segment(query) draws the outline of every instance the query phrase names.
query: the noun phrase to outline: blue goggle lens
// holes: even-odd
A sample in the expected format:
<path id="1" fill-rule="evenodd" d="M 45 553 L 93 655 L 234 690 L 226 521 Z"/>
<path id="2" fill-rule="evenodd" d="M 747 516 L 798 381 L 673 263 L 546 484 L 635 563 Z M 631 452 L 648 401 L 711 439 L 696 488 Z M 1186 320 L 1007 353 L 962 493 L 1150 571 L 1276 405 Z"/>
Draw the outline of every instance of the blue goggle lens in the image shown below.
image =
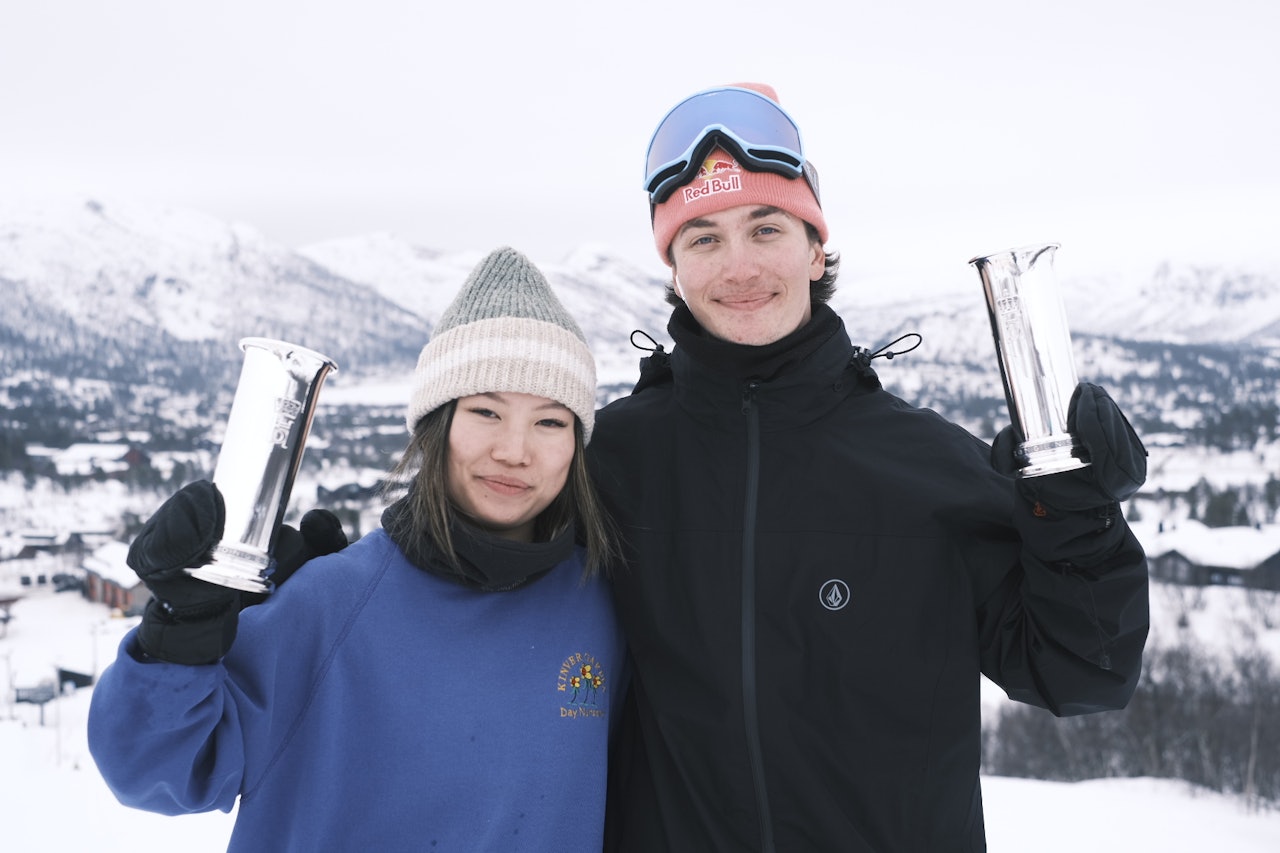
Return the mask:
<path id="1" fill-rule="evenodd" d="M 703 159 L 717 143 L 723 144 L 747 169 L 776 172 L 792 178 L 802 176 L 805 162 L 799 129 L 794 120 L 775 101 L 753 90 L 735 87 L 723 87 L 698 93 L 687 98 L 667 113 L 654 133 L 647 152 L 645 187 L 653 204 L 661 204 L 676 189 L 693 178 Z"/>

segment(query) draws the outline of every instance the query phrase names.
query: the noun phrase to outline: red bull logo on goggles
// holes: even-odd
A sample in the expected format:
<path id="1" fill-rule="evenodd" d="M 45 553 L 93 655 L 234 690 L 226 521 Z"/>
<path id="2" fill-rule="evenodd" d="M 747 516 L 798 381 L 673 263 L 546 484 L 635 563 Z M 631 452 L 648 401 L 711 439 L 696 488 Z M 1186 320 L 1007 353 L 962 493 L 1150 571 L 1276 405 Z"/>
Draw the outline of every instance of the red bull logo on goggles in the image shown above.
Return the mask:
<path id="1" fill-rule="evenodd" d="M 674 191 L 694 178 L 712 150 L 718 146 L 732 154 L 742 166 L 751 170 L 775 172 L 789 178 L 805 177 L 817 197 L 817 177 L 805 159 L 798 125 L 777 102 L 754 90 L 737 87 L 721 87 L 694 94 L 674 107 L 660 122 L 649 144 L 647 155 L 645 188 L 653 205 L 664 203 Z"/>

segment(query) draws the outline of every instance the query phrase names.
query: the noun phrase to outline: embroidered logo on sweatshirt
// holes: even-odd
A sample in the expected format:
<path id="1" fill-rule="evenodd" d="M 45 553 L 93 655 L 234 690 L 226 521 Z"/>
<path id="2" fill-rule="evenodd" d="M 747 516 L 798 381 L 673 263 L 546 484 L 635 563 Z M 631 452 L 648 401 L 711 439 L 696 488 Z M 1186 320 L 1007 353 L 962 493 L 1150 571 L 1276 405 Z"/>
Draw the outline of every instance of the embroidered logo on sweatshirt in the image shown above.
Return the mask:
<path id="1" fill-rule="evenodd" d="M 849 602 L 851 597 L 848 585 L 840 579 L 832 579 L 825 582 L 820 588 L 819 597 L 820 601 L 825 608 L 832 611 L 842 610 Z"/>
<path id="2" fill-rule="evenodd" d="M 605 714 L 603 704 L 606 679 L 603 665 L 592 654 L 580 652 L 569 656 L 561 663 L 557 681 L 557 691 L 562 694 L 561 717 L 572 719 L 604 718 Z"/>

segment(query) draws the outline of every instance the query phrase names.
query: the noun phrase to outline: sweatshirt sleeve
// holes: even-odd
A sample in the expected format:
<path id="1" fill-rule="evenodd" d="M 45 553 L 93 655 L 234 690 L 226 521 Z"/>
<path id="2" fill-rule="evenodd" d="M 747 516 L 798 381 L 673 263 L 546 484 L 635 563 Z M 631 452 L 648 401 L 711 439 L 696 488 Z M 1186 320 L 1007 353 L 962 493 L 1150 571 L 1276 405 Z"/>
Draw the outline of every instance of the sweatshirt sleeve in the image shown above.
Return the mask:
<path id="1" fill-rule="evenodd" d="M 362 595 L 350 587 L 371 577 L 352 573 L 363 549 L 354 545 L 342 552 L 315 559 L 265 602 L 246 609 L 241 615 L 237 639 L 225 657 L 211 665 L 190 666 L 145 659 L 132 630 L 123 640 L 116 660 L 103 672 L 91 698 L 88 729 L 90 751 L 110 789 L 124 805 L 169 815 L 217 810 L 230 811 L 241 794 L 258 784 L 290 731 L 305 712 L 312 692 L 324 673 L 324 660 L 341 636 L 341 629 Z"/>
<path id="2" fill-rule="evenodd" d="M 88 722 L 89 749 L 106 783 L 120 802 L 132 807 L 169 815 L 218 810 L 229 812 L 236 802 L 245 766 L 241 720 L 226 685 L 227 674 L 223 663 L 195 667 L 143 659 L 133 630 L 123 638 L 116 661 L 105 669 L 93 691 Z"/>

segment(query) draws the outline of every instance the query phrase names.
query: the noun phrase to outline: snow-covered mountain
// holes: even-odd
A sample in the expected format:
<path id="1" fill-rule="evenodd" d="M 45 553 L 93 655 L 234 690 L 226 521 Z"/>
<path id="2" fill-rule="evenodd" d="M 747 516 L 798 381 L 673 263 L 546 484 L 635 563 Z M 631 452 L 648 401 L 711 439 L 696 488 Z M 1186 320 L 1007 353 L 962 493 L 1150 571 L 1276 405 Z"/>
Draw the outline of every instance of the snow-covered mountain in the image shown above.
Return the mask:
<path id="1" fill-rule="evenodd" d="M 1172 267 L 1166 264 L 1156 268 L 1148 279 L 1071 278 L 1059 281 L 1063 302 L 1073 338 L 1099 337 L 1122 341 L 1280 349 L 1280 278 L 1226 267 Z M 838 292 L 831 302 L 845 318 L 856 341 L 859 332 L 871 342 L 885 343 L 904 330 L 918 330 L 930 346 L 916 356 L 951 361 L 965 361 L 965 354 L 976 351 L 988 355 L 993 347 L 989 320 L 976 274 L 973 292 L 906 301 L 860 304 L 854 294 Z"/>
<path id="2" fill-rule="evenodd" d="M 77 359 L 99 359 L 104 349 L 138 350 L 143 358 L 207 360 L 224 351 L 227 364 L 240 362 L 234 342 L 247 334 L 283 338 L 326 353 L 353 375 L 408 371 L 433 325 L 481 256 L 476 253 L 452 253 L 415 246 L 386 234 L 355 237 L 296 250 L 272 242 L 249 225 L 223 222 L 197 212 L 94 200 L 36 210 L 0 210 L 0 336 L 10 370 L 72 352 Z M 640 353 L 626 342 L 632 328 L 646 328 L 656 335 L 666 327 L 661 282 L 601 249 L 586 247 L 557 264 L 534 258 L 582 325 L 599 357 L 602 381 L 632 382 Z"/>
<path id="3" fill-rule="evenodd" d="M 247 225 L 224 223 L 195 212 L 89 200 L 42 210 L 0 211 L 0 281 L 7 297 L 0 301 L 0 330 L 4 334 L 7 357 L 36 357 L 70 353 L 82 358 L 94 358 L 103 341 L 164 357 L 164 344 L 179 352 L 203 343 L 226 345 L 230 361 L 240 360 L 233 343 L 244 335 L 286 338 L 352 362 L 411 358 L 429 327 L 423 319 L 365 286 L 346 280 L 304 256 L 272 242 Z"/>
<path id="4" fill-rule="evenodd" d="M 338 361 L 341 385 L 370 377 L 407 376 L 433 325 L 481 254 L 414 245 L 389 234 L 358 236 L 296 250 L 274 242 L 249 225 L 223 222 L 198 212 L 88 199 L 42 209 L 0 210 L 0 355 L 6 379 L 27 370 L 46 376 L 67 373 L 67 358 L 75 360 L 77 376 L 107 379 L 106 369 L 143 371 L 148 379 L 184 363 L 206 370 L 209 384 L 228 384 L 241 360 L 234 341 L 249 334 L 283 338 L 323 352 Z M 1136 348 L 1139 343 L 1273 349 L 1280 344 L 1280 286 L 1261 274 L 1165 267 L 1146 281 L 1063 281 L 1063 291 L 1072 330 L 1082 348 L 1096 355 L 1119 344 L 1126 367 L 1150 356 Z M 834 300 L 855 342 L 874 349 L 909 331 L 920 332 L 925 342 L 907 359 L 893 362 L 900 392 L 955 389 L 990 395 L 997 386 L 989 323 L 975 282 L 974 294 L 866 304 L 860 300 L 857 268 L 846 260 L 844 281 Z M 597 246 L 585 246 L 562 260 L 539 257 L 535 247 L 514 247 L 532 256 L 583 327 L 599 360 L 601 384 L 610 393 L 620 393 L 634 381 L 641 352 L 629 343 L 632 330 L 642 330 L 667 345 L 663 280 Z M 116 374 L 115 382 L 141 382 L 137 376 Z"/>
<path id="5" fill-rule="evenodd" d="M 638 360 L 643 354 L 629 343 L 630 332 L 639 329 L 667 345 L 665 327 L 670 308 L 662 301 L 663 282 L 599 246 L 584 246 L 563 260 L 551 262 L 533 255 L 531 249 L 516 246 L 531 257 L 580 324 L 596 356 L 601 384 L 622 388 L 634 383 Z M 433 325 L 484 253 L 476 252 L 445 253 L 416 246 L 386 233 L 327 242 L 302 248 L 299 253 L 343 278 L 367 286 Z"/>
<path id="6" fill-rule="evenodd" d="M 1063 297 L 1073 321 L 1093 333 L 1125 339 L 1179 343 L 1217 343 L 1280 347 L 1280 280 L 1272 276 L 1221 266 L 1174 267 L 1165 263 L 1154 270 L 1150 277 L 1122 290 L 1109 280 L 1095 279 L 1076 283 Z"/>

